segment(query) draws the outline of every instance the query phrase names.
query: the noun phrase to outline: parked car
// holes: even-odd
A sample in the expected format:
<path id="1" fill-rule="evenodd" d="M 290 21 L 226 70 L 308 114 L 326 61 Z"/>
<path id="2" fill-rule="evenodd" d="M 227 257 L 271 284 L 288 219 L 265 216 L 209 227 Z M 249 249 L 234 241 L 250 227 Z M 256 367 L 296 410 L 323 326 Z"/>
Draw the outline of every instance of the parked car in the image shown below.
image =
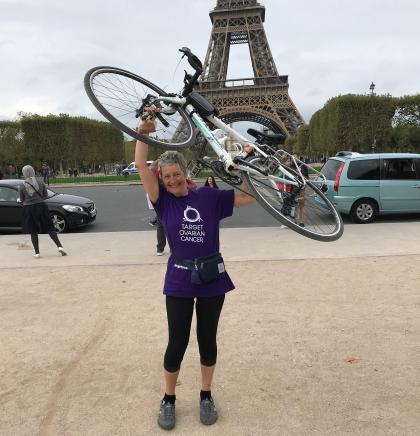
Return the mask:
<path id="1" fill-rule="evenodd" d="M 128 166 L 121 171 L 122 176 L 123 175 L 136 174 L 138 173 L 137 169 L 135 165 L 135 162 L 131 162 Z M 151 161 L 147 161 L 147 165 L 149 166 L 154 162 L 150 160 Z"/>
<path id="2" fill-rule="evenodd" d="M 420 213 L 420 154 L 396 153 L 363 154 L 347 152 L 339 152 L 336 156 L 329 158 L 320 171 L 326 178 L 326 194 L 336 207 L 339 212 L 350 215 L 353 220 L 358 223 L 368 223 L 373 221 L 378 214 Z"/>
<path id="3" fill-rule="evenodd" d="M 83 197 L 57 193 L 48 188 L 48 197 L 45 201 L 51 214 L 54 226 L 59 233 L 92 223 L 96 218 L 97 212 L 95 204 L 92 200 Z M 0 180 L 0 228 L 21 228 L 22 224 L 22 216 L 23 208 L 20 202 L 18 190 L 19 186 L 23 184 L 23 180 Z"/>

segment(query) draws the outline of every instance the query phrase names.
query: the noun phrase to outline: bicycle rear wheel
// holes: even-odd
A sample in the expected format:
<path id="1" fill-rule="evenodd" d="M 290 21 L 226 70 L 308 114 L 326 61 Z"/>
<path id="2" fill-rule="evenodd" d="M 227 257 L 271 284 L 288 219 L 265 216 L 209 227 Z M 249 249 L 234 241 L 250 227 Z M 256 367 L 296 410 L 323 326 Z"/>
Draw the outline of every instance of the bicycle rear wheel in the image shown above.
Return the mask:
<path id="1" fill-rule="evenodd" d="M 187 113 L 180 107 L 173 107 L 173 113 L 159 114 L 156 119 L 157 125 L 156 131 L 148 136 L 137 133 L 136 129 L 139 123 L 142 109 L 159 96 L 167 96 L 167 93 L 154 84 L 139 76 L 123 69 L 102 66 L 93 68 L 86 73 L 84 80 L 84 86 L 87 94 L 94 105 L 103 116 L 127 134 L 134 138 L 153 146 L 162 147 L 166 149 L 175 149 L 189 147 L 195 143 L 195 134 L 193 125 Z"/>
<path id="2" fill-rule="evenodd" d="M 340 215 L 331 202 L 319 188 L 312 182 L 306 179 L 306 185 L 299 192 L 292 203 L 289 203 L 291 194 L 279 188 L 274 180 L 268 176 L 278 174 L 278 170 L 274 169 L 271 164 L 270 171 L 265 164 L 265 159 L 260 157 L 250 158 L 249 162 L 265 171 L 268 175 L 255 175 L 244 171 L 242 172 L 243 178 L 247 181 L 251 191 L 261 206 L 280 222 L 300 234 L 309 238 L 321 241 L 334 241 L 340 238 L 343 232 L 343 223 Z"/>

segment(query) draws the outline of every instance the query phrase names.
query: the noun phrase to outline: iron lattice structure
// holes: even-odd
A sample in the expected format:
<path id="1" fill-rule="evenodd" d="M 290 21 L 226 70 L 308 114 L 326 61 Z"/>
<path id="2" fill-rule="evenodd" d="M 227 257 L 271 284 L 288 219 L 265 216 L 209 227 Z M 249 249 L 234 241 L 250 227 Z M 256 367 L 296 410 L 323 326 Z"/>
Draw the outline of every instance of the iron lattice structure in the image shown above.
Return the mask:
<path id="1" fill-rule="evenodd" d="M 274 132 L 294 135 L 299 125 L 303 123 L 303 119 L 288 94 L 288 76 L 279 75 L 267 40 L 263 24 L 265 20 L 265 7 L 255 0 L 217 0 L 217 6 L 209 13 L 213 25 L 201 80 L 198 90 L 204 95 L 219 109 L 220 115 L 225 122 L 246 121 L 258 122 Z M 231 44 L 248 44 L 254 74 L 253 78 L 246 78 L 227 80 L 227 76 L 230 48 Z"/>

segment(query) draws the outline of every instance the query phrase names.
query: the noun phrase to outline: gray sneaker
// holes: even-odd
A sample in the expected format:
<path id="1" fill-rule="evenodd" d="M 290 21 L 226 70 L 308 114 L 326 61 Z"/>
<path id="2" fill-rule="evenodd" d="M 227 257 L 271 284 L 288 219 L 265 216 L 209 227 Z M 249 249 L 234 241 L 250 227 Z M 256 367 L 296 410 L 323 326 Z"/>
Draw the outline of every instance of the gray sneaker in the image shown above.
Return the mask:
<path id="1" fill-rule="evenodd" d="M 174 428 L 175 426 L 175 405 L 171 403 L 162 401 L 160 407 L 160 409 L 158 419 L 158 425 L 162 428 L 166 430 L 170 430 Z"/>
<path id="2" fill-rule="evenodd" d="M 200 419 L 202 424 L 207 425 L 211 425 L 215 423 L 216 422 L 218 418 L 218 414 L 216 409 L 212 398 L 208 399 L 205 399 L 200 401 Z"/>

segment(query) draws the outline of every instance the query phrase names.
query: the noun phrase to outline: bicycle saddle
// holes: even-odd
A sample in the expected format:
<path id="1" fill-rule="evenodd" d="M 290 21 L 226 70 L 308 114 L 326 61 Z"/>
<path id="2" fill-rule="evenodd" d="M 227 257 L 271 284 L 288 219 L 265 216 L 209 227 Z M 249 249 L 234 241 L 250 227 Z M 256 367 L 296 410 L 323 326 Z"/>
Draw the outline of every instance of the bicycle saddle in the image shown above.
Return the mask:
<path id="1" fill-rule="evenodd" d="M 267 143 L 275 145 L 278 144 L 283 144 L 285 140 L 286 136 L 283 134 L 266 134 L 264 133 L 251 128 L 247 129 L 247 133 L 254 137 L 259 143 Z"/>

